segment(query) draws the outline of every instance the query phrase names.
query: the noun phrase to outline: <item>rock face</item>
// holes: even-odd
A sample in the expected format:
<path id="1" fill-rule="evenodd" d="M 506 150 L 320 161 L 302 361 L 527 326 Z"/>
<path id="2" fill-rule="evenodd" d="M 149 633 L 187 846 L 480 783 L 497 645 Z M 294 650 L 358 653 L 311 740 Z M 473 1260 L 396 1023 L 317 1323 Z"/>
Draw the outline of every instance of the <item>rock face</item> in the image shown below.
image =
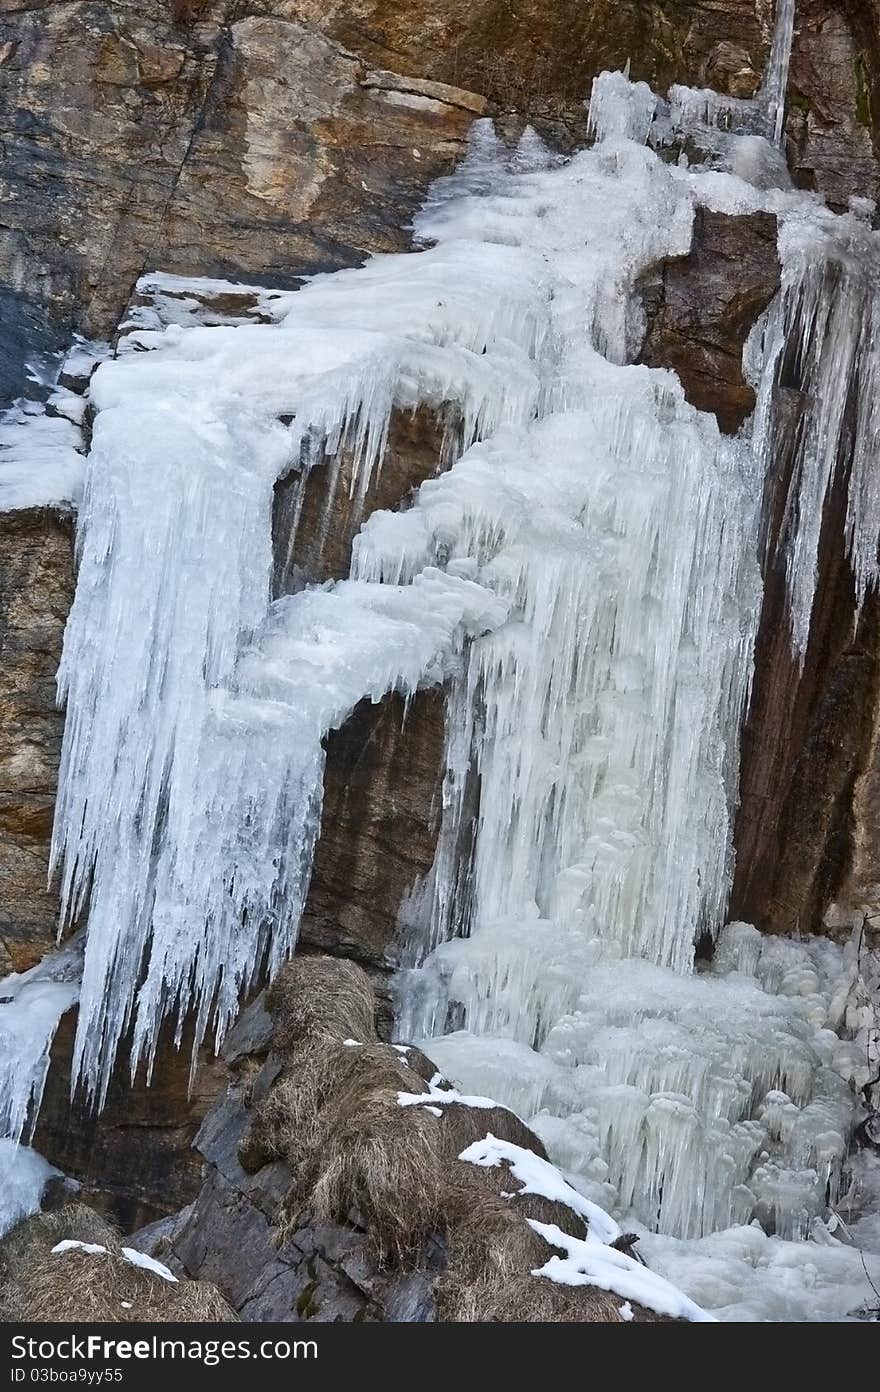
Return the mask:
<path id="1" fill-rule="evenodd" d="M 736 831 L 737 865 L 731 913 L 776 933 L 821 931 L 829 907 L 839 901 L 841 927 L 862 903 L 875 905 L 879 842 L 876 838 L 875 723 L 880 695 L 880 638 L 877 597 L 871 598 L 857 621 L 852 576 L 844 553 L 845 480 L 842 476 L 825 511 L 819 557 L 817 598 L 803 670 L 791 652 L 782 565 L 774 556 L 774 539 L 781 521 L 788 480 L 784 452 L 775 478 L 770 481 L 769 533 L 763 610 L 756 654 L 755 688 L 744 735 L 741 768 L 741 804 Z"/>
<path id="2" fill-rule="evenodd" d="M 329 735 L 322 826 L 301 933 L 302 943 L 342 954 L 376 968 L 390 965 L 401 905 L 418 880 L 429 873 L 433 861 L 438 829 L 444 746 L 444 700 L 441 691 L 421 691 L 408 709 L 398 695 L 390 696 L 377 705 L 362 701 L 342 729 Z"/>
<path id="3" fill-rule="evenodd" d="M 398 249 L 426 184 L 459 156 L 468 127 L 485 106 L 481 96 L 416 78 L 419 67 L 401 77 L 365 61 L 295 13 L 297 6 L 248 6 L 228 0 L 187 7 L 187 19 L 167 0 L 136 4 L 75 0 L 71 5 L 0 6 L 0 123 L 5 149 L 0 195 L 6 211 L 0 244 L 0 282 L 15 293 L 19 317 L 42 313 L 48 322 L 71 321 L 93 335 L 111 333 L 141 271 L 152 268 L 292 285 L 304 273 L 357 262 L 366 251 Z"/>
<path id="4" fill-rule="evenodd" d="M 73 597 L 73 521 L 45 510 L 30 510 L 4 515 L 0 521 L 0 974 L 26 970 L 37 962 L 53 942 L 57 927 L 57 899 L 47 888 L 48 851 L 64 717 L 55 709 L 55 679 L 66 617 Z"/>
<path id="5" fill-rule="evenodd" d="M 226 1083 L 226 1067 L 205 1048 L 190 1088 L 191 1041 L 185 1035 L 181 1050 L 175 1050 L 169 1029 L 161 1042 L 150 1086 L 141 1071 L 133 1083 L 125 1065 L 116 1072 L 104 1112 L 96 1119 L 80 1100 L 69 1098 L 75 1015 L 73 1011 L 64 1018 L 54 1041 L 50 1071 L 33 1145 L 80 1185 L 80 1197 L 128 1232 L 190 1202 L 201 1186 L 201 1163 L 191 1145 L 205 1115 Z"/>
<path id="6" fill-rule="evenodd" d="M 141 270 L 154 268 L 290 285 L 305 273 L 356 263 L 367 251 L 399 249 L 427 182 L 457 159 L 472 118 L 488 110 L 531 120 L 565 144 L 583 133 L 583 100 L 597 71 L 632 61 L 634 74 L 662 89 L 675 80 L 750 96 L 766 63 L 774 7 L 770 0 L 523 0 L 515 6 L 491 0 L 265 0 L 76 0 L 63 4 L 0 2 L 0 136 L 2 140 L 0 270 L 4 313 L 0 368 L 10 392 L 21 388 L 21 346 L 48 348 L 72 326 L 99 337 L 111 334 Z M 874 92 L 880 70 L 876 0 L 800 0 L 793 74 L 792 148 L 799 179 L 837 200 L 876 189 L 872 142 L 879 120 Z"/>
<path id="7" fill-rule="evenodd" d="M 690 401 L 700 409 L 714 413 L 724 432 L 734 434 L 755 406 L 755 393 L 743 377 L 743 349 L 749 333 L 779 287 L 776 219 L 763 213 L 737 218 L 698 209 L 691 255 L 668 263 L 644 293 L 650 322 L 640 360 L 651 366 L 669 367 L 676 372 Z"/>

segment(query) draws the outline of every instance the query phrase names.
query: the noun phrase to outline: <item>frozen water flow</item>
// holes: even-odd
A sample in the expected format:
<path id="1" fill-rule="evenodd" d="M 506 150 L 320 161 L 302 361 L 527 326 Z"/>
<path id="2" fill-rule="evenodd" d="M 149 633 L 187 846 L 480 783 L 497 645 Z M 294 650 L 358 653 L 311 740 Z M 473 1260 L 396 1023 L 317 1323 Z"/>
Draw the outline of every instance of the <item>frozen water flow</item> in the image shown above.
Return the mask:
<path id="1" fill-rule="evenodd" d="M 0 1138 L 0 1238 L 20 1220 L 39 1210 L 43 1192 L 48 1180 L 60 1172 L 35 1151 L 8 1138 Z"/>
<path id="2" fill-rule="evenodd" d="M 46 957 L 37 966 L 21 974 L 14 973 L 0 981 L 0 1135 L 16 1144 L 24 1134 L 29 1136 L 38 1111 L 49 1062 L 49 1052 L 60 1019 L 78 1000 L 82 945 L 76 943 Z"/>
<path id="3" fill-rule="evenodd" d="M 790 63 L 793 45 L 796 9 L 796 0 L 777 0 L 774 32 L 770 55 L 760 92 L 759 98 L 766 106 L 771 135 L 777 145 L 782 141 Z"/>

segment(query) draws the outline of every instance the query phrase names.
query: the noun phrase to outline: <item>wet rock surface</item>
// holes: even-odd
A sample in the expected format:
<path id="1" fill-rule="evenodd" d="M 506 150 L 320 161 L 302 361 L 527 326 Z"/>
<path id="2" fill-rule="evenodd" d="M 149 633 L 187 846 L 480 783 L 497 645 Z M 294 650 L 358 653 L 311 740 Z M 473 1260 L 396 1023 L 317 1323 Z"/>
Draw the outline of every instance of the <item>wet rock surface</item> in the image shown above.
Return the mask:
<path id="1" fill-rule="evenodd" d="M 776 218 L 766 214 L 732 217 L 700 209 L 696 215 L 691 255 L 666 264 L 644 291 L 650 323 L 640 359 L 650 366 L 671 368 L 679 376 L 688 399 L 701 410 L 714 413 L 723 431 L 734 435 L 755 406 L 755 393 L 743 376 L 743 348 L 751 330 L 778 290 L 780 273 L 776 245 L 777 231 Z"/>
<path id="2" fill-rule="evenodd" d="M 55 707 L 55 675 L 59 660 L 64 626 L 73 595 L 73 520 L 44 509 L 33 509 L 0 516 L 0 975 L 34 966 L 55 940 L 58 913 L 56 896 L 47 889 L 48 857 L 64 716 Z"/>

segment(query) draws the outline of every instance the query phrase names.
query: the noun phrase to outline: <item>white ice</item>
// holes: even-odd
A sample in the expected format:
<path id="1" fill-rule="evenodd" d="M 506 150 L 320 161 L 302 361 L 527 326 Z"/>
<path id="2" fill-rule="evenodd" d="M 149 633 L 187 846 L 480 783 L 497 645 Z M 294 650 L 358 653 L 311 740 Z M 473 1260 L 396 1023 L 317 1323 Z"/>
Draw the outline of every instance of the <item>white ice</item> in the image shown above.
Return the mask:
<path id="1" fill-rule="evenodd" d="M 48 955 L 36 966 L 23 973 L 14 973 L 0 980 L 0 1135 L 16 1143 L 24 1133 L 28 1137 L 36 1120 L 48 1067 L 51 1045 L 61 1017 L 78 1001 L 82 943 L 76 943 Z"/>
<path id="2" fill-rule="evenodd" d="M 47 1180 L 61 1173 L 39 1154 L 29 1147 L 21 1145 L 9 1138 L 0 1138 L 0 1238 L 21 1219 L 39 1210 L 42 1196 Z"/>
<path id="3" fill-rule="evenodd" d="M 22 398 L 0 413 L 0 512 L 42 507 L 66 510 L 77 508 L 81 498 L 85 468 L 85 437 L 82 428 L 86 404 L 82 393 L 58 382 L 62 377 L 84 387 L 92 370 L 109 353 L 109 344 L 76 336 L 65 354 L 54 355 L 44 370 L 31 372 L 32 379 L 41 389 L 37 399 Z"/>

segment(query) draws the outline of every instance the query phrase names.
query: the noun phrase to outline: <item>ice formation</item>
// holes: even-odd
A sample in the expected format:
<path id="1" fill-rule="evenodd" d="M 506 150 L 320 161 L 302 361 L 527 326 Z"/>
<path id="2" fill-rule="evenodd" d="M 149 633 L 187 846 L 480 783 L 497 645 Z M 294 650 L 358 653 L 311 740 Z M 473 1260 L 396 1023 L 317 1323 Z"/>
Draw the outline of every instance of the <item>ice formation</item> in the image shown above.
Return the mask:
<path id="1" fill-rule="evenodd" d="M 39 1209 L 43 1192 L 48 1180 L 60 1172 L 32 1149 L 8 1138 L 0 1138 L 0 1238 L 22 1218 Z"/>
<path id="2" fill-rule="evenodd" d="M 482 935 L 450 943 L 437 954 L 439 970 L 448 975 L 447 992 L 469 1029 L 430 1041 L 432 1054 L 447 1073 L 469 1089 L 490 1091 L 529 1120 L 555 1159 L 597 1201 L 649 1227 L 693 1238 L 758 1217 L 777 1236 L 804 1238 L 842 1191 L 849 1137 L 859 1110 L 856 1092 L 868 1081 L 872 1065 L 860 1042 L 841 1039 L 858 970 L 852 953 L 822 940 L 806 944 L 761 935 L 748 925 L 731 925 L 722 932 L 712 972 L 682 976 L 642 959 L 610 959 L 600 939 L 593 939 L 593 964 L 572 974 L 566 998 L 546 971 L 539 947 L 524 967 L 521 942 L 471 951 Z M 504 1000 L 523 970 L 536 988 L 545 990 L 541 1003 L 545 1032 L 512 1038 Z M 497 1001 L 497 1013 L 487 1019 L 486 1001 Z M 532 924 L 533 937 L 551 925 Z"/>
<path id="3" fill-rule="evenodd" d="M 668 1268 L 687 1247 L 691 1287 L 702 1246 L 727 1236 L 738 1250 L 804 1251 L 852 1174 L 847 1150 L 864 1063 L 852 1014 L 853 963 L 840 948 L 759 939 L 747 926 L 724 931 L 712 972 L 693 973 L 695 940 L 718 933 L 727 905 L 740 724 L 749 686 L 760 593 L 761 495 L 767 464 L 779 449 L 778 396 L 794 379 L 810 398 L 792 455 L 785 534 L 793 644 L 803 654 L 809 634 L 822 503 L 844 469 L 849 487 L 848 539 L 860 596 L 876 584 L 879 499 L 869 466 L 876 435 L 874 236 L 860 212 L 837 219 L 783 178 L 778 143 L 795 6 L 780 0 L 771 65 L 757 98 L 740 104 L 677 88 L 665 102 L 621 73 L 597 78 L 590 116 L 595 146 L 563 161 L 528 131 L 515 152 L 478 121 L 464 166 L 436 185 L 417 224 L 418 254 L 374 257 L 361 269 L 317 278 L 296 294 L 149 275 L 115 359 L 98 367 L 89 391 L 97 413 L 79 521 L 79 580 L 58 683 L 68 711 L 54 842 L 66 920 L 90 909 L 75 1058 L 76 1081 L 100 1104 L 123 1036 L 132 1031 L 131 1066 L 151 1062 L 162 1019 L 195 1010 L 197 1043 L 211 1027 L 220 1039 L 250 981 L 292 952 L 320 822 L 324 737 L 362 699 L 450 681 L 443 821 L 435 871 L 406 904 L 406 1027 L 429 1037 L 439 1064 L 469 1091 L 494 1095 L 530 1118 L 585 1203 L 633 1215 Z M 760 402 L 751 428 L 732 440 L 687 402 L 673 374 L 633 365 L 644 331 L 639 275 L 689 250 L 695 205 L 768 210 L 779 214 L 784 291 L 749 345 Z M 358 499 L 381 467 L 392 411 L 432 406 L 446 426 L 441 475 L 423 484 L 408 510 L 370 516 L 356 541 L 350 580 L 270 600 L 270 524 L 274 484 L 284 472 L 326 468 L 328 512 L 347 452 Z M 543 1277 L 595 1281 L 597 1252 L 565 1245 Z M 656 150 L 697 131 L 705 165 L 669 164 Z M 744 1305 L 717 1287 L 701 1303 L 715 1311 Z M 860 403 L 852 443 L 841 382 Z M 401 1104 L 443 1106 L 457 1099 L 442 1091 Z"/>
<path id="4" fill-rule="evenodd" d="M 61 1017 L 78 1001 L 82 945 L 76 940 L 29 970 L 0 979 L 0 1235 L 21 1217 L 38 1208 L 45 1182 L 59 1172 L 26 1144 L 32 1136 L 49 1067 L 51 1045 Z"/>
<path id="5" fill-rule="evenodd" d="M 107 344 L 77 337 L 67 352 L 51 356 L 50 361 L 29 370 L 34 396 L 20 399 L 0 413 L 0 512 L 36 507 L 77 508 L 82 494 L 86 446 L 82 426 L 86 403 L 82 394 L 63 384 L 62 380 L 86 383 L 92 368 L 110 352 Z"/>
<path id="6" fill-rule="evenodd" d="M 78 999 L 81 944 L 74 943 L 49 956 L 31 970 L 0 979 L 0 1136 L 16 1144 L 23 1135 L 29 1137 L 35 1121 L 49 1064 L 49 1051 L 60 1019 Z"/>

